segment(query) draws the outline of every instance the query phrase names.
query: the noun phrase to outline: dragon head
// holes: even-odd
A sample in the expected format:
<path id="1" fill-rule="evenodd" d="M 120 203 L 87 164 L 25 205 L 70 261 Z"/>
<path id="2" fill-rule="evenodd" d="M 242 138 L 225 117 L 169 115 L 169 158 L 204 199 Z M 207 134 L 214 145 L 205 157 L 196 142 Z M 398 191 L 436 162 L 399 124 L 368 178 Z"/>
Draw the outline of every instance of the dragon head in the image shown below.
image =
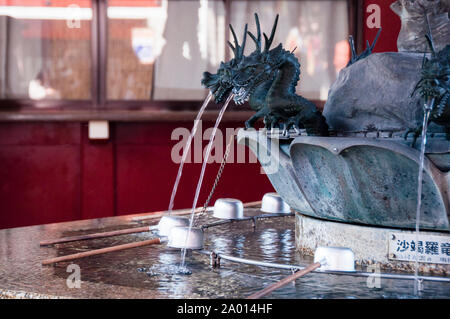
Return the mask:
<path id="1" fill-rule="evenodd" d="M 265 82 L 273 79 L 280 65 L 284 63 L 285 55 L 281 44 L 272 50 L 269 50 L 273 40 L 278 20 L 278 15 L 277 15 L 269 38 L 264 32 L 265 44 L 264 49 L 262 49 L 261 42 L 261 33 L 258 15 L 255 12 L 255 18 L 257 29 L 257 36 L 255 36 L 250 32 L 248 32 L 249 36 L 252 38 L 256 45 L 255 51 L 241 60 L 237 66 L 233 80 L 233 86 L 234 100 L 236 104 L 242 104 L 249 99 L 251 95 L 258 86 Z"/>
<path id="2" fill-rule="evenodd" d="M 235 71 L 239 62 L 244 58 L 243 54 L 245 46 L 246 40 L 247 28 L 247 24 L 245 27 L 242 45 L 239 45 L 236 35 L 232 26 L 230 24 L 230 28 L 234 38 L 235 45 L 228 41 L 229 46 L 230 46 L 234 53 L 234 58 L 227 62 L 221 62 L 220 66 L 216 74 L 212 74 L 209 72 L 204 72 L 202 77 L 201 83 L 212 92 L 215 102 L 219 103 L 226 99 L 231 92 L 233 88 L 233 78 L 235 75 Z"/>
<path id="3" fill-rule="evenodd" d="M 433 98 L 437 98 L 443 95 L 448 88 L 450 84 L 450 69 L 449 65 L 444 65 L 437 60 L 433 59 L 425 59 L 423 67 L 421 73 L 421 79 L 417 88 L 420 88 L 420 92 L 422 96 L 426 99 Z"/>
<path id="4" fill-rule="evenodd" d="M 203 77 L 201 83 L 211 91 L 215 102 L 218 103 L 222 102 L 230 93 L 232 89 L 232 81 L 233 65 L 232 63 L 234 59 L 225 63 L 221 62 L 220 66 L 216 74 L 212 74 L 209 72 L 204 72 Z"/>

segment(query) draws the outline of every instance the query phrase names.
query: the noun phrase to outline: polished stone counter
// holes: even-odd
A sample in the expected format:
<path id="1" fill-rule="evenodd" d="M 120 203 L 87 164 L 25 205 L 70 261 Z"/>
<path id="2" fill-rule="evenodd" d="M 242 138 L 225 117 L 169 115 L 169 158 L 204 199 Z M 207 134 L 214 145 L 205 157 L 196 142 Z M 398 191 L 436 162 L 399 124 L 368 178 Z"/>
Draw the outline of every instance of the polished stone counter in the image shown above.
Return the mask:
<path id="1" fill-rule="evenodd" d="M 245 218 L 238 221 L 228 221 L 218 220 L 209 213 L 196 218 L 194 225 L 203 227 L 205 232 L 204 253 L 189 252 L 185 262 L 190 274 L 180 274 L 180 250 L 162 245 L 137 247 L 45 266 L 41 264 L 46 259 L 155 238 L 153 233 L 147 232 L 58 244 L 40 248 L 40 241 L 150 225 L 158 223 L 161 214 L 142 214 L 0 230 L 0 298 L 81 298 L 85 299 L 104 298 L 134 298 L 187 299 L 196 298 L 227 299 L 244 298 L 292 274 L 289 270 L 264 267 L 222 259 L 221 268 L 211 269 L 209 252 L 218 252 L 223 256 L 230 256 L 249 260 L 305 267 L 313 262 L 313 257 L 297 253 L 295 242 L 295 217 L 290 214 L 264 216 L 258 207 L 244 209 L 244 217 L 258 216 L 262 219 Z M 367 277 L 327 275 L 319 272 L 310 274 L 296 281 L 295 285 L 288 285 L 272 293 L 269 298 L 414 298 L 412 280 L 383 279 L 382 289 L 373 289 L 367 286 Z M 426 282 L 421 298 L 448 298 L 448 282 Z M 70 288 L 72 281 L 67 281 L 75 275 L 69 266 L 79 266 L 80 272 L 81 288 Z"/>
<path id="2" fill-rule="evenodd" d="M 149 265 L 148 246 L 139 247 L 60 263 L 42 267 L 41 262 L 45 259 L 95 249 L 153 238 L 151 233 L 138 233 L 105 238 L 58 244 L 52 246 L 40 247 L 40 241 L 64 237 L 143 226 L 157 223 L 161 213 L 153 214 L 139 214 L 33 226 L 0 230 L 0 298 L 153 298 L 163 298 L 167 296 L 146 287 L 144 277 L 135 270 L 141 266 Z M 81 288 L 68 288 L 67 279 L 74 272 L 67 272 L 67 267 L 72 263 L 79 265 L 81 270 Z M 182 214 L 186 212 L 178 211 L 173 214 Z M 152 216 L 148 219 L 144 219 L 145 216 Z"/>

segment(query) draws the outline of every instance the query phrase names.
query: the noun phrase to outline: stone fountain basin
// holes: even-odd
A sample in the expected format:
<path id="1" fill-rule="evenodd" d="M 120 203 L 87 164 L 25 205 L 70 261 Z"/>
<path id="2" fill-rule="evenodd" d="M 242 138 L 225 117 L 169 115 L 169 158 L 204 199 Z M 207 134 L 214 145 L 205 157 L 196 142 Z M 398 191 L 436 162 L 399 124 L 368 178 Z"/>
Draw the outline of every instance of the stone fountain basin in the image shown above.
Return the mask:
<path id="1" fill-rule="evenodd" d="M 305 215 L 322 219 L 356 224 L 411 229 L 415 229 L 416 223 L 417 189 L 420 151 L 411 147 L 401 138 L 331 137 L 300 136 L 290 139 L 268 138 L 265 131 L 239 130 L 238 143 L 247 145 L 257 157 L 277 193 L 295 210 Z M 450 142 L 442 139 L 434 141 L 431 137 L 428 142 L 425 161 L 421 218 L 420 229 L 449 231 L 449 194 Z"/>

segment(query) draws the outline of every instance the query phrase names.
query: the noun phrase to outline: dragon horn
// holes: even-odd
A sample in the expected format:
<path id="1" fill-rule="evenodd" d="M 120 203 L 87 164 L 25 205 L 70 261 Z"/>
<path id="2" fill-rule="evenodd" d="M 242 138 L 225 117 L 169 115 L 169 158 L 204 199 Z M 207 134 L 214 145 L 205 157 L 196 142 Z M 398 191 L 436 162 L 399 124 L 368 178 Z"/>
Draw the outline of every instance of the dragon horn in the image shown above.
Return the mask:
<path id="1" fill-rule="evenodd" d="M 410 96 L 412 97 L 415 93 L 418 88 L 424 80 L 425 79 L 420 79 L 416 84 Z M 424 66 L 426 59 L 426 53 L 424 53 L 422 61 L 422 68 L 423 70 Z"/>
<path id="2" fill-rule="evenodd" d="M 372 51 L 376 43 L 381 32 L 382 28 L 380 27 L 372 44 L 370 47 L 370 51 Z"/>
<path id="3" fill-rule="evenodd" d="M 431 36 L 431 32 L 430 35 L 428 34 L 425 35 L 426 38 L 432 52 L 432 55 L 435 56 L 436 56 L 435 48 L 434 47 L 433 40 Z"/>
<path id="4" fill-rule="evenodd" d="M 227 40 L 228 44 L 234 53 L 237 53 L 235 51 L 236 49 L 235 48 L 229 40 L 228 42 Z"/>
<path id="5" fill-rule="evenodd" d="M 351 60 L 352 62 L 355 58 L 356 60 L 356 52 L 354 42 L 352 35 L 349 36 L 349 41 L 351 52 Z"/>
<path id="6" fill-rule="evenodd" d="M 256 45 L 256 50 L 260 52 L 261 50 L 261 32 L 260 27 L 259 18 L 256 12 L 254 15 L 255 16 L 255 20 L 257 29 L 257 37 L 256 37 L 250 32 L 248 32 L 248 33 L 255 43 Z"/>
<path id="7" fill-rule="evenodd" d="M 234 40 L 236 48 L 237 47 L 239 46 L 236 34 L 231 24 L 229 26 L 232 33 Z"/>
<path id="8" fill-rule="evenodd" d="M 263 34 L 266 42 L 265 43 L 265 47 L 264 51 L 267 52 L 269 49 L 272 43 L 276 29 L 278 21 L 279 15 L 277 14 L 272 30 L 271 34 L 269 39 L 268 39 L 266 34 L 265 33 Z"/>
<path id="9" fill-rule="evenodd" d="M 248 24 L 245 25 L 243 40 L 242 41 L 242 46 L 239 47 L 239 58 L 242 58 L 243 56 L 244 51 L 246 42 L 246 38 L 247 34 Z"/>
<path id="10" fill-rule="evenodd" d="M 415 86 L 410 96 L 411 97 L 414 95 L 419 86 L 423 81 L 423 79 L 422 79 L 418 81 Z"/>
<path id="11" fill-rule="evenodd" d="M 433 57 L 437 56 L 436 55 L 436 53 L 433 41 L 430 25 L 429 23 L 427 14 L 425 14 L 425 18 L 428 30 L 427 29 L 427 33 L 425 36 L 432 52 Z"/>
<path id="12" fill-rule="evenodd" d="M 241 59 L 243 55 L 244 50 L 246 41 L 247 28 L 247 24 L 246 23 L 244 34 L 242 45 L 242 46 L 239 45 L 236 34 L 231 24 L 229 26 L 233 36 L 235 44 L 233 47 L 233 44 L 229 41 L 228 40 L 228 44 L 232 50 L 234 54 L 236 59 Z"/>
<path id="13" fill-rule="evenodd" d="M 423 69 L 425 64 L 426 58 L 426 53 L 424 53 L 422 61 L 422 69 Z"/>
<path id="14" fill-rule="evenodd" d="M 230 41 L 228 41 L 228 43 L 233 52 L 236 58 L 239 54 L 239 46 L 237 38 L 234 30 L 231 24 L 229 26 L 232 33 L 234 40 L 234 45 L 235 43 L 234 47 Z"/>

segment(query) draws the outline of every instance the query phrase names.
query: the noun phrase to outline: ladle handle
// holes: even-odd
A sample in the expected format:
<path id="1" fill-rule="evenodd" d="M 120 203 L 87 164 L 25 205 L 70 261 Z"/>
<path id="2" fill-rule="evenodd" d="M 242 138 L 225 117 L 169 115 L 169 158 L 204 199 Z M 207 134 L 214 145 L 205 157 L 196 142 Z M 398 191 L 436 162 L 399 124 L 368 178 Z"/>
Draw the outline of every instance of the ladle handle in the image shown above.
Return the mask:
<path id="1" fill-rule="evenodd" d="M 65 237 L 57 239 L 45 241 L 40 241 L 40 246 L 52 245 L 54 244 L 70 242 L 75 241 L 91 239 L 109 237 L 119 235 L 135 233 L 150 231 L 149 225 L 144 227 L 138 227 L 107 232 L 95 233 L 84 235 L 73 236 L 69 237 Z"/>
<path id="2" fill-rule="evenodd" d="M 160 244 L 162 239 L 156 238 L 154 239 L 148 240 L 131 243 L 125 244 L 109 247 L 88 251 L 59 257 L 48 259 L 43 261 L 41 265 L 46 265 L 59 262 L 72 260 L 100 254 L 121 250 L 133 248 L 147 245 Z"/>
<path id="3" fill-rule="evenodd" d="M 253 201 L 255 202 L 251 202 L 243 203 L 243 207 L 246 208 L 254 206 L 260 206 L 262 203 L 262 201 Z"/>
<path id="4" fill-rule="evenodd" d="M 270 293 L 275 290 L 284 286 L 289 283 L 318 268 L 321 266 L 321 262 L 317 262 L 313 264 L 312 264 L 305 268 L 279 281 L 253 294 L 247 297 L 246 299 L 258 299 Z"/>

